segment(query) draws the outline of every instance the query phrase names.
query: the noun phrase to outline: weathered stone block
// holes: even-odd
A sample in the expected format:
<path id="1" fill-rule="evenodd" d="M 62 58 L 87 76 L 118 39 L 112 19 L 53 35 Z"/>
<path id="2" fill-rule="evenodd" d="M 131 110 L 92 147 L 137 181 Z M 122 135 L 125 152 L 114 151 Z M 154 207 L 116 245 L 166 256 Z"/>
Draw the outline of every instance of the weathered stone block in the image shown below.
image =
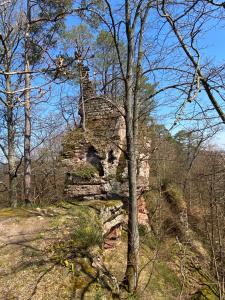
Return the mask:
<path id="1" fill-rule="evenodd" d="M 94 196 L 104 194 L 105 192 L 102 185 L 96 184 L 88 184 L 84 185 L 68 185 L 65 190 L 66 194 L 69 198 L 73 198 L 77 199 L 81 198 L 85 196 Z"/>

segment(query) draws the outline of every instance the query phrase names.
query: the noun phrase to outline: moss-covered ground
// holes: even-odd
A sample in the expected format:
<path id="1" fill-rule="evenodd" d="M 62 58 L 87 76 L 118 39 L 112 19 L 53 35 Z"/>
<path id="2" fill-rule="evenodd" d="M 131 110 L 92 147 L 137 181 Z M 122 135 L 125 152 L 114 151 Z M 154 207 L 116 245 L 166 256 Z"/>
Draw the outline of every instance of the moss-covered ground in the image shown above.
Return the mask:
<path id="1" fill-rule="evenodd" d="M 115 277 L 117 283 L 122 282 L 126 266 L 127 237 L 124 229 L 121 240 L 114 249 L 103 251 L 102 246 L 101 222 L 98 212 L 102 205 L 110 206 L 119 205 L 119 201 L 111 200 L 107 202 L 98 200 L 91 202 L 87 201 L 73 204 L 63 201 L 56 206 L 40 209 L 5 209 L 0 211 L 0 288 L 0 299 L 38 300 L 67 299 L 107 300 L 113 299 L 112 292 L 113 283 L 109 281 Z M 140 269 L 138 294 L 134 297 L 126 293 L 123 286 L 120 295 L 121 299 L 160 300 L 186 299 L 199 300 L 207 299 L 212 300 L 218 299 L 216 286 L 214 281 L 207 271 L 207 263 L 189 246 L 181 243 L 174 236 L 157 234 L 158 228 L 149 232 L 140 227 Z M 96 260 L 100 264 L 96 266 Z"/>

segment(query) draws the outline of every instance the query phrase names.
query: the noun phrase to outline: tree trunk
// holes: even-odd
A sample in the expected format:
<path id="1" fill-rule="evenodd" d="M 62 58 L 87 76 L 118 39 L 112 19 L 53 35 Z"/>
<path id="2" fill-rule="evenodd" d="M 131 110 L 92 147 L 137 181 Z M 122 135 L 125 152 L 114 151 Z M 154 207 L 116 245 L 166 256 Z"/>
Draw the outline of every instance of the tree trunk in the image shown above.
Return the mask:
<path id="1" fill-rule="evenodd" d="M 139 237 L 138 226 L 137 203 L 137 172 L 136 149 L 136 141 L 134 133 L 133 105 L 132 72 L 132 67 L 129 73 L 127 82 L 126 93 L 126 101 L 125 105 L 126 115 L 126 140 L 127 146 L 128 168 L 129 199 L 128 206 L 128 247 L 127 258 L 126 281 L 128 288 L 129 292 L 135 293 L 137 288 L 139 257 Z"/>
<path id="2" fill-rule="evenodd" d="M 13 98 L 11 94 L 7 94 L 7 133 L 8 151 L 7 155 L 8 161 L 8 179 L 9 183 L 8 192 L 8 196 L 9 202 L 12 207 L 16 207 L 17 205 L 17 187 L 16 172 L 16 168 L 15 147 L 15 130 L 14 125 L 13 104 Z M 6 75 L 6 88 L 7 92 L 11 92 L 11 80 L 10 75 Z"/>
<path id="3" fill-rule="evenodd" d="M 79 109 L 79 113 L 81 118 L 80 123 L 80 125 L 84 132 L 86 131 L 86 122 L 85 109 L 84 100 L 83 85 L 83 74 L 82 70 L 83 68 L 83 64 L 80 62 L 78 62 L 79 70 L 79 76 L 80 90 L 80 94 Z"/>
<path id="4" fill-rule="evenodd" d="M 127 47 L 127 71 L 125 89 L 125 109 L 126 131 L 127 152 L 128 160 L 129 196 L 128 211 L 128 241 L 127 264 L 126 274 L 125 275 L 128 287 L 129 292 L 135 294 L 137 287 L 138 276 L 139 254 L 139 236 L 138 227 L 137 204 L 137 184 L 136 171 L 137 167 L 136 160 L 136 143 L 134 131 L 134 112 L 133 77 L 134 53 L 134 34 L 133 30 L 131 26 L 131 13 L 130 2 L 126 0 L 125 12 L 126 10 L 126 25 Z"/>
<path id="5" fill-rule="evenodd" d="M 128 290 L 133 293 L 136 291 L 137 287 L 139 256 L 139 236 L 138 227 L 137 204 L 137 196 L 136 163 L 135 142 L 132 135 L 132 130 L 131 128 L 132 124 L 129 119 L 126 121 L 127 131 L 127 138 L 126 136 L 127 144 L 128 166 L 129 189 L 128 218 L 128 244 L 127 261 L 126 278 L 128 286 Z"/>
<path id="6" fill-rule="evenodd" d="M 27 1 L 27 19 L 28 21 L 25 44 L 25 73 L 26 71 L 25 78 L 25 103 L 24 107 L 25 117 L 24 142 L 24 199 L 26 204 L 30 204 L 32 202 L 31 197 L 31 142 L 31 116 L 30 109 L 31 111 L 30 99 L 30 95 L 31 77 L 30 73 L 29 52 L 29 28 L 30 14 L 30 10 L 29 1 Z"/>
<path id="7" fill-rule="evenodd" d="M 31 127 L 30 106 L 30 93 L 28 89 L 25 93 L 25 120 L 24 141 L 24 199 L 26 204 L 32 203 L 31 202 L 31 157 L 30 153 L 31 147 L 30 145 L 31 141 Z M 26 75 L 26 87 L 28 87 L 30 82 L 29 76 Z"/>

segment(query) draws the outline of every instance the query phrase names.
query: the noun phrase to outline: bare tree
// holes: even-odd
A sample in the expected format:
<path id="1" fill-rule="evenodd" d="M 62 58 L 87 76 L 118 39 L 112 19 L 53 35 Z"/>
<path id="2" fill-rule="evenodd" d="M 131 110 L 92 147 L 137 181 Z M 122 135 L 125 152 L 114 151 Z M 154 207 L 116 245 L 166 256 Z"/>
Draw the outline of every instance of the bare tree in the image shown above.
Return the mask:
<path id="1" fill-rule="evenodd" d="M 32 203 L 31 196 L 31 140 L 31 106 L 30 101 L 31 103 L 30 94 L 31 81 L 30 66 L 30 29 L 31 15 L 31 11 L 30 0 L 27 0 L 26 15 L 27 20 L 26 25 L 25 36 L 24 57 L 25 75 L 24 108 L 25 121 L 24 132 L 24 200 L 26 204 Z"/>
<path id="2" fill-rule="evenodd" d="M 59 20 L 62 25 L 62 19 L 70 12 L 71 2 L 66 0 L 64 6 L 59 3 L 44 5 L 44 1 L 34 2 L 29 0 L 25 1 L 14 0 L 1 7 L 2 17 L 1 23 L 2 31 L 0 38 L 3 48 L 1 63 L 5 63 L 4 67 L 0 72 L 7 84 L 2 88 L 1 93 L 6 96 L 7 100 L 1 98 L 1 102 L 7 107 L 8 129 L 8 144 L 6 148 L 1 145 L 1 149 L 9 162 L 9 171 L 10 183 L 9 194 L 14 189 L 12 183 L 16 182 L 15 165 L 15 144 L 13 147 L 15 131 L 12 126 L 15 125 L 13 110 L 15 105 L 24 107 L 24 151 L 23 155 L 24 169 L 24 199 L 26 203 L 32 203 L 31 186 L 31 113 L 33 106 L 41 102 L 45 101 L 46 95 L 49 91 L 50 84 L 56 79 L 63 68 L 63 64 L 58 65 L 59 59 L 52 56 L 49 50 L 55 46 L 54 38 L 60 26 L 55 25 Z M 3 14 L 7 15 L 9 20 L 3 19 Z M 20 81 L 16 86 L 16 77 Z M 10 198 L 14 198 L 13 194 Z M 11 24 L 15 25 L 13 28 Z M 13 205 L 16 205 L 16 201 Z"/>
<path id="3" fill-rule="evenodd" d="M 219 18 L 219 9 L 223 8 L 223 4 L 218 4 L 213 1 L 192 1 L 180 4 L 181 10 L 180 12 L 178 8 L 179 4 L 176 3 L 172 4 L 168 1 L 165 0 L 161 1 L 157 1 L 157 9 L 160 16 L 165 18 L 176 38 L 181 49 L 182 49 L 185 56 L 191 64 L 193 71 L 193 80 L 189 90 L 188 99 L 189 103 L 195 100 L 201 90 L 201 86 L 202 86 L 212 105 L 223 123 L 225 123 L 225 115 L 221 103 L 225 100 L 224 95 L 224 83 L 223 81 L 224 65 L 216 67 L 204 64 L 197 41 L 201 32 L 207 29 L 208 22 L 213 18 Z M 206 65 L 209 71 L 207 72 Z"/>
<path id="4" fill-rule="evenodd" d="M 20 74 L 16 78 L 12 78 L 14 74 L 12 71 L 14 66 L 18 64 L 15 53 L 17 53 L 21 39 L 21 33 L 22 19 L 20 16 L 15 21 L 14 16 L 16 8 L 16 2 L 12 1 L 10 5 L 1 9 L 0 14 L 0 29 L 1 27 L 0 39 L 2 46 L 0 57 L 1 71 L 1 94 L 0 101 L 6 111 L 4 115 L 6 120 L 7 142 L 0 144 L 0 147 L 6 159 L 8 166 L 8 193 L 9 203 L 13 206 L 17 206 L 17 173 L 18 167 L 21 162 L 16 156 L 16 122 L 18 121 L 16 113 L 20 104 L 13 91 L 20 86 L 22 79 Z M 13 28 L 11 24 L 13 24 Z"/>
<path id="5" fill-rule="evenodd" d="M 108 0 L 104 0 L 105 10 L 105 14 L 90 8 L 86 10 L 96 15 L 100 19 L 112 36 L 120 70 L 122 80 L 124 87 L 124 93 L 123 104 L 126 127 L 126 154 L 128 165 L 129 197 L 128 230 L 128 242 L 127 265 L 125 281 L 128 286 L 128 290 L 132 293 L 136 292 L 138 281 L 139 257 L 139 237 L 137 215 L 137 142 L 139 129 L 138 127 L 141 103 L 140 98 L 141 79 L 143 75 L 142 71 L 143 55 L 143 42 L 146 22 L 151 5 L 151 1 L 135 1 L 125 0 L 120 10 L 120 14 L 122 14 L 122 22 L 118 21 L 116 12 L 112 3 Z M 124 25 L 125 36 L 124 40 L 121 34 L 121 25 Z M 119 46 L 122 39 L 126 50 Z"/>

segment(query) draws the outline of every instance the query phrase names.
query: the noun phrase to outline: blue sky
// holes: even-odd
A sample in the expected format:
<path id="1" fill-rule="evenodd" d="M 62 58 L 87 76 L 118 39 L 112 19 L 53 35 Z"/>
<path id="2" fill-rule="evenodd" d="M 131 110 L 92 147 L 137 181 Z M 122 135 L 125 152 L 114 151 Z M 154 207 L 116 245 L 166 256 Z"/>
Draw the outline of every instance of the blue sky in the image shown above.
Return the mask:
<path id="1" fill-rule="evenodd" d="M 207 57 L 207 58 L 211 58 L 215 64 L 220 64 L 225 63 L 225 29 L 220 26 L 220 24 L 215 24 L 215 28 L 213 28 L 206 33 L 205 33 L 204 37 L 200 42 L 200 46 L 202 47 L 201 52 L 203 59 Z M 220 147 L 225 146 L 225 128 L 223 131 L 219 133 L 213 138 L 212 142 L 216 144 Z M 71 26 L 76 25 L 78 25 L 78 21 L 79 22 L 77 18 L 68 18 L 67 25 Z M 201 95 L 202 99 L 201 101 L 202 103 L 206 101 L 208 102 L 208 100 L 204 94 Z M 217 23 L 214 21 L 209 24 L 213 26 L 213 22 Z M 163 108 L 164 112 L 168 108 Z M 159 111 L 159 116 L 160 114 L 160 109 Z M 178 127 L 178 129 L 176 131 L 180 129 Z M 170 127 L 170 125 L 167 126 Z"/>
<path id="2" fill-rule="evenodd" d="M 216 20 L 210 22 L 211 29 L 207 32 L 202 35 L 198 42 L 198 46 L 200 46 L 201 63 L 206 59 L 210 59 L 214 65 L 220 65 L 225 64 L 225 27 L 218 23 Z M 222 130 L 217 133 L 212 139 L 211 143 L 217 147 L 221 149 L 225 149 L 225 124 L 221 125 Z M 172 131 L 174 133 L 182 129 L 187 129 L 191 127 L 191 123 L 185 122 Z M 210 103 L 205 93 L 201 93 L 200 103 Z M 167 128 L 171 127 L 171 123 L 173 122 L 173 116 L 169 121 Z M 225 110 L 225 106 L 222 102 L 223 106 L 224 111 Z M 166 113 L 169 111 L 164 108 L 166 112 Z M 160 108 L 158 113 L 160 116 Z"/>
<path id="3" fill-rule="evenodd" d="M 207 47 L 202 51 L 205 55 L 206 56 L 212 58 L 215 62 L 216 63 L 221 64 L 225 64 L 225 27 L 217 26 L 213 30 L 206 33 L 205 38 L 202 42 L 202 44 Z M 224 129 L 220 132 L 212 139 L 212 143 L 219 146 L 219 148 L 225 148 L 225 124 L 221 126 L 224 127 Z"/>
<path id="4" fill-rule="evenodd" d="M 205 52 L 206 55 L 212 57 L 217 62 L 221 63 L 225 63 L 225 28 L 222 28 L 218 26 L 213 30 L 205 34 L 205 38 L 203 41 L 203 45 L 207 46 L 207 48 L 202 52 Z"/>

